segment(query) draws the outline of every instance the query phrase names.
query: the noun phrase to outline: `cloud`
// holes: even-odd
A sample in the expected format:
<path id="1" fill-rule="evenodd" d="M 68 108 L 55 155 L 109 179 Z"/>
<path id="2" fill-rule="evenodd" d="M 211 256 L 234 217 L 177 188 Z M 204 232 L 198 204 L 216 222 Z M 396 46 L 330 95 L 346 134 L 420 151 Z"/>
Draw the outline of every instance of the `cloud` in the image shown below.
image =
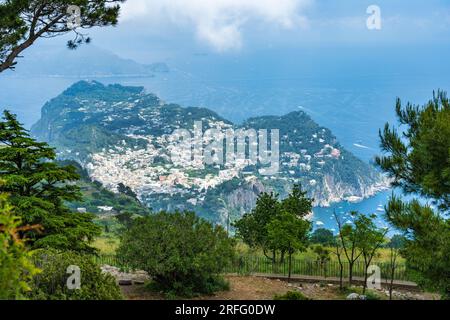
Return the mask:
<path id="1" fill-rule="evenodd" d="M 133 0 L 127 2 L 123 5 L 122 20 L 127 21 L 136 19 L 153 22 L 152 26 L 158 23 L 167 22 L 183 28 L 192 27 L 198 39 L 207 43 L 220 52 L 240 49 L 243 45 L 243 29 L 252 22 L 262 23 L 265 27 L 274 26 L 289 29 L 305 26 L 306 18 L 302 15 L 302 11 L 315 0 Z"/>

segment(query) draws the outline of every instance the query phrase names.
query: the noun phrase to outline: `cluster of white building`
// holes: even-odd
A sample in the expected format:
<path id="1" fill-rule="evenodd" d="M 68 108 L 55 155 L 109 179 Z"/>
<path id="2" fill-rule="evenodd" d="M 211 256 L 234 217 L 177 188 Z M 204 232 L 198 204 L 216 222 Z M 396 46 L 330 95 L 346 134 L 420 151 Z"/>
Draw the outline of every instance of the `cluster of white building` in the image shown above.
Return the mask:
<path id="1" fill-rule="evenodd" d="M 117 184 L 122 183 L 128 186 L 139 195 L 143 192 L 172 194 L 177 192 L 181 189 L 191 189 L 204 192 L 234 178 L 238 177 L 247 163 L 238 161 L 232 166 L 221 167 L 217 165 L 205 171 L 205 166 L 201 160 L 197 162 L 189 160 L 179 162 L 175 164 L 170 161 L 169 150 L 164 147 L 156 148 L 152 142 L 153 140 L 159 144 L 168 141 L 161 137 L 155 138 L 149 136 L 145 137 L 148 143 L 147 147 L 139 149 L 128 147 L 124 144 L 91 155 L 91 160 L 86 166 L 91 178 L 100 182 L 111 191 L 117 191 Z M 156 157 L 165 159 L 164 163 L 155 162 Z M 134 136 L 139 139 L 145 138 L 140 136 Z"/>

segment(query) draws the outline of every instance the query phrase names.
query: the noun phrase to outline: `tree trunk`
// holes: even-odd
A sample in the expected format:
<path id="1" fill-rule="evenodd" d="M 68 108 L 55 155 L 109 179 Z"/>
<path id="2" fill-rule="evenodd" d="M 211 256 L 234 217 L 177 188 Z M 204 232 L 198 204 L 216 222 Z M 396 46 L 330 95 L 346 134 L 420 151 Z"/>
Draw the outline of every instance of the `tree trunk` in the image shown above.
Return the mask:
<path id="1" fill-rule="evenodd" d="M 278 267 L 276 259 L 276 252 L 274 249 L 272 252 L 273 271 L 276 275 L 278 272 Z"/>
<path id="2" fill-rule="evenodd" d="M 354 262 L 350 262 L 349 265 L 349 286 L 352 286 L 353 272 L 353 266 Z"/>
<path id="3" fill-rule="evenodd" d="M 395 271 L 396 267 L 397 253 L 396 249 L 392 248 L 391 247 L 390 254 L 390 269 L 391 273 L 390 275 L 389 294 L 389 300 L 392 300 L 393 282 L 394 284 Z"/>
<path id="4" fill-rule="evenodd" d="M 363 286 L 363 292 L 362 290 L 363 295 L 365 295 L 367 287 L 367 281 L 368 277 L 367 272 L 367 267 L 365 267 L 364 281 Z"/>
<path id="5" fill-rule="evenodd" d="M 393 265 L 391 265 L 391 273 L 389 289 L 389 300 L 392 300 L 392 296 L 393 286 L 395 271 L 395 264 Z"/>
<path id="6" fill-rule="evenodd" d="M 364 253 L 364 275 L 363 292 L 363 296 L 366 292 L 367 287 L 368 273 L 368 268 L 370 264 L 371 260 L 371 258 L 369 261 Z"/>

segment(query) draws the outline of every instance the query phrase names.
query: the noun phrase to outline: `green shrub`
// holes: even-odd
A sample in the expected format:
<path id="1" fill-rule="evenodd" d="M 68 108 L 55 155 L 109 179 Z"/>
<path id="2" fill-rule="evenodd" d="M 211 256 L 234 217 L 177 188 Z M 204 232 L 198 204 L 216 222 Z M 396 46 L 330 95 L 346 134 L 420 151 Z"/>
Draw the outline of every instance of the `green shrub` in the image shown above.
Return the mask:
<path id="1" fill-rule="evenodd" d="M 290 291 L 283 295 L 275 295 L 274 300 L 311 300 L 305 296 L 305 295 L 298 291 Z"/>
<path id="2" fill-rule="evenodd" d="M 227 289 L 227 284 L 220 275 L 224 269 L 231 261 L 234 251 L 234 243 L 227 235 L 221 226 L 214 227 L 207 221 L 198 217 L 193 212 L 173 213 L 162 212 L 151 216 L 136 219 L 131 227 L 123 236 L 117 255 L 133 268 L 145 270 L 152 276 L 153 282 L 151 286 L 170 295 L 189 296 L 197 294 L 209 294 L 216 291 Z"/>
<path id="3" fill-rule="evenodd" d="M 366 290 L 365 297 L 366 295 L 367 300 L 381 300 L 380 295 L 370 290 Z"/>
<path id="4" fill-rule="evenodd" d="M 30 260 L 30 254 L 25 245 L 26 239 L 20 238 L 18 227 L 19 228 L 21 224 L 21 219 L 13 214 L 13 209 L 8 202 L 6 194 L 0 194 L 0 300 L 5 300 L 24 299 L 26 292 L 30 290 L 29 286 L 29 282 L 33 276 L 39 271 Z"/>
<path id="5" fill-rule="evenodd" d="M 352 286 L 350 287 L 344 286 L 341 292 L 343 300 L 344 299 L 350 294 L 355 293 L 366 296 L 366 300 L 381 300 L 382 298 L 381 294 L 375 291 L 370 289 L 366 289 L 366 292 L 363 294 L 363 290 L 362 287 Z"/>
<path id="6" fill-rule="evenodd" d="M 31 285 L 32 289 L 29 295 L 29 299 L 40 300 L 115 300 L 122 299 L 122 294 L 114 278 L 110 275 L 102 273 L 99 266 L 94 262 L 91 256 L 67 251 L 63 252 L 59 252 L 54 250 L 39 250 L 33 257 L 35 264 L 42 272 L 34 277 Z M 67 281 L 71 274 L 66 272 L 69 266 L 78 266 L 80 269 L 80 288 L 70 290 L 67 285 Z"/>

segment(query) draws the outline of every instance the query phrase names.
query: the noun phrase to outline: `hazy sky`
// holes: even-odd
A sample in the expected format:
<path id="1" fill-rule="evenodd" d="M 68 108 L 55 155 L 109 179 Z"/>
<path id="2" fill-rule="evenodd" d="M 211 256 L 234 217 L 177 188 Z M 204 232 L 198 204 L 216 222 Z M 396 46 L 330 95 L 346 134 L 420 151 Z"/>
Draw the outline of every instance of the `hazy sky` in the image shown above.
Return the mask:
<path id="1" fill-rule="evenodd" d="M 150 48 L 153 55 L 164 55 L 187 51 L 195 51 L 222 54 L 238 54 L 248 51 L 256 51 L 276 47 L 292 47 L 314 45 L 356 45 L 429 44 L 436 44 L 450 41 L 450 1 L 444 0 L 293 0 L 128 0 L 123 7 L 120 25 L 114 29 L 104 29 L 92 32 L 101 45 L 113 47 L 118 51 L 134 51 L 135 55 Z M 369 16 L 366 11 L 370 5 L 377 5 L 381 10 L 382 30 L 367 30 L 366 21 Z"/>
<path id="2" fill-rule="evenodd" d="M 123 5 L 120 22 L 117 27 L 100 28 L 89 31 L 96 45 L 126 57 L 145 63 L 183 58 L 188 54 L 207 54 L 219 57 L 237 56 L 262 52 L 274 49 L 286 50 L 304 48 L 339 48 L 343 47 L 362 48 L 395 46 L 399 49 L 430 46 L 438 47 L 450 45 L 450 0 L 261 0 L 127 0 Z M 381 10 L 381 30 L 368 30 L 366 23 L 369 15 L 366 11 L 370 5 L 377 5 Z M 63 46 L 66 39 L 57 38 L 46 41 L 41 46 Z"/>

